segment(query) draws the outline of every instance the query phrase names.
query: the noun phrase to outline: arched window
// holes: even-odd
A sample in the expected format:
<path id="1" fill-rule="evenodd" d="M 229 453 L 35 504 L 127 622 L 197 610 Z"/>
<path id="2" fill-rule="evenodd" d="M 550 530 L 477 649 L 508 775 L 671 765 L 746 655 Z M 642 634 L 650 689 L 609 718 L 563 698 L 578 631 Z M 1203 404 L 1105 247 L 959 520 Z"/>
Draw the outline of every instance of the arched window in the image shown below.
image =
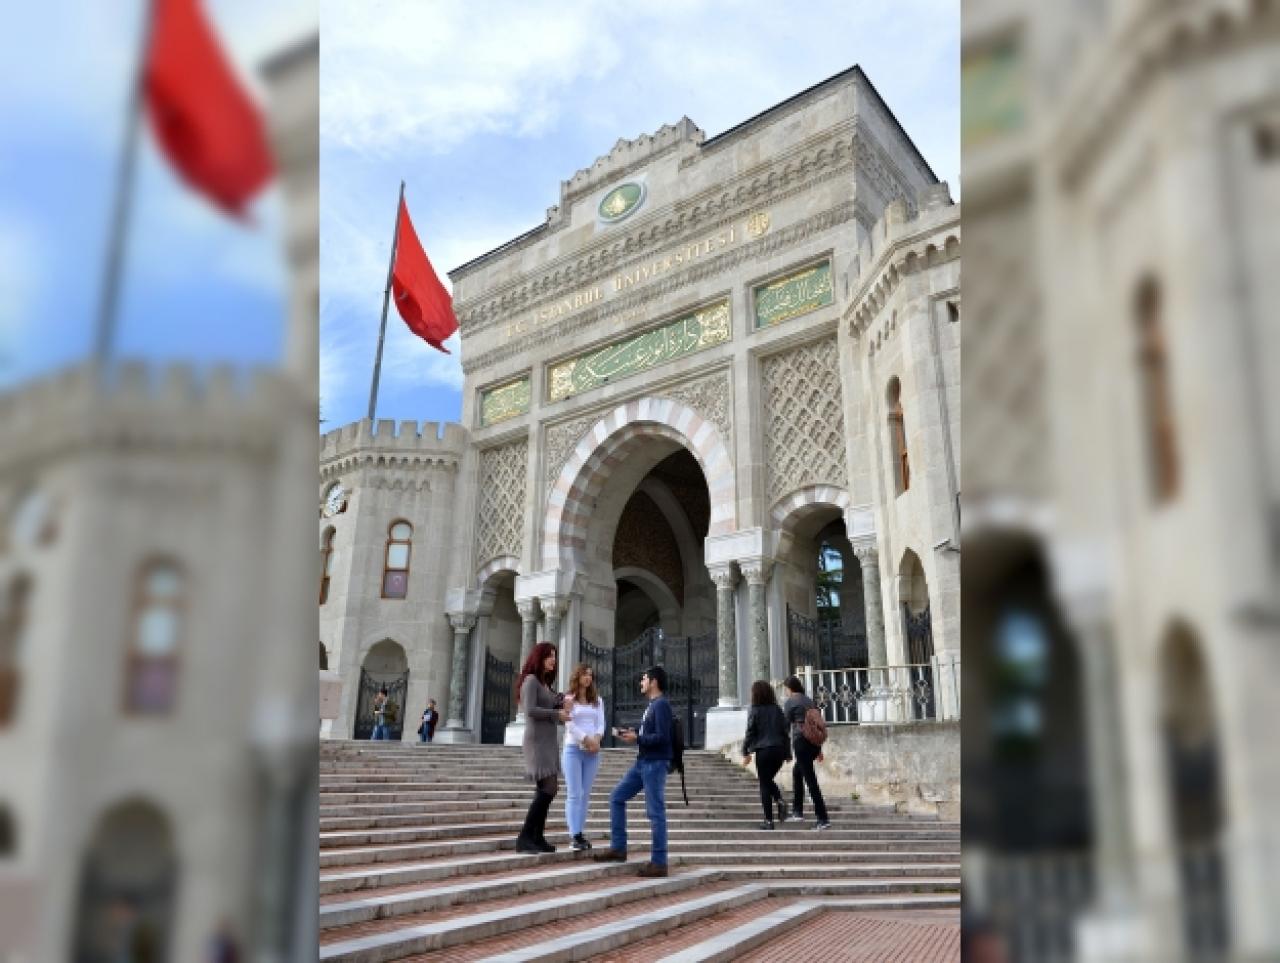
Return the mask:
<path id="1" fill-rule="evenodd" d="M 167 561 L 154 561 L 144 564 L 139 573 L 135 594 L 134 616 L 127 660 L 127 676 L 125 698 L 125 711 L 136 714 L 165 714 L 172 710 L 176 697 L 178 674 L 178 651 L 185 598 L 185 578 L 176 565 Z"/>
<path id="2" fill-rule="evenodd" d="M 1158 503 L 1165 502 L 1177 494 L 1179 482 L 1179 466 L 1169 378 L 1169 367 L 1161 314 L 1161 300 L 1159 286 L 1153 278 L 1146 278 L 1140 283 L 1136 299 L 1135 310 L 1138 332 L 1138 359 L 1143 399 L 1149 473 L 1153 498 Z"/>
<path id="3" fill-rule="evenodd" d="M 397 521 L 390 526 L 386 545 L 382 589 L 382 597 L 389 599 L 402 599 L 406 597 L 410 563 L 412 526 L 406 521 Z"/>
<path id="4" fill-rule="evenodd" d="M 14 578 L 5 596 L 3 609 L 0 613 L 0 727 L 9 724 L 16 714 L 20 687 L 19 663 L 28 616 L 27 612 L 30 594 L 30 578 L 23 573 Z"/>
<path id="5" fill-rule="evenodd" d="M 335 530 L 332 526 L 325 530 L 322 541 L 321 556 L 321 577 L 319 595 L 319 604 L 322 605 L 326 603 L 328 597 L 334 559 L 333 539 L 335 535 Z"/>
<path id="6" fill-rule="evenodd" d="M 887 395 L 888 407 L 888 422 L 894 466 L 896 493 L 900 494 L 909 489 L 910 479 L 910 467 L 901 397 L 901 387 L 899 379 L 895 376 L 889 382 Z"/>
<path id="7" fill-rule="evenodd" d="M 329 667 L 328 654 L 323 642 L 319 642 L 319 669 L 322 671 L 327 671 Z"/>

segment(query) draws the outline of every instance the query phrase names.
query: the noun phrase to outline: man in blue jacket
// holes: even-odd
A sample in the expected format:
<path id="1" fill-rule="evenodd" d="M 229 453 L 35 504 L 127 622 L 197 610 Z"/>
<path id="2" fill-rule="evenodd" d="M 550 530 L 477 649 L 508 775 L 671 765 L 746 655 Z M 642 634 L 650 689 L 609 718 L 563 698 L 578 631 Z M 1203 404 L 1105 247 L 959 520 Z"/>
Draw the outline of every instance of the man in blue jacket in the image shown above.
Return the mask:
<path id="1" fill-rule="evenodd" d="M 638 758 L 611 793 L 610 802 L 611 828 L 610 849 L 594 856 L 595 861 L 625 861 L 627 857 L 626 803 L 644 790 L 646 813 L 651 825 L 652 840 L 650 861 L 638 872 L 641 877 L 664 877 L 668 876 L 667 831 L 665 791 L 668 768 L 673 756 L 673 716 L 669 702 L 664 694 L 667 684 L 665 668 L 654 666 L 646 670 L 640 681 L 640 691 L 650 700 L 638 730 L 614 730 L 622 741 L 638 743 Z"/>

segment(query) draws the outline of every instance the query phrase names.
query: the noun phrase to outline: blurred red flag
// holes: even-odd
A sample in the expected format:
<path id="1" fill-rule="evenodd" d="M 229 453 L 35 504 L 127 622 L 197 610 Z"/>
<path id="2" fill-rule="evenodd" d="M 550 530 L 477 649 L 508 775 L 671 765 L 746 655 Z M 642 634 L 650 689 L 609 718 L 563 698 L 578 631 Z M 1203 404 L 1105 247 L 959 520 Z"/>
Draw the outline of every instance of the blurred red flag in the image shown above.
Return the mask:
<path id="1" fill-rule="evenodd" d="M 152 125 L 160 147 L 185 180 L 224 211 L 241 218 L 246 204 L 273 176 L 274 166 L 263 119 L 235 76 L 200 8 L 199 0 L 155 0 L 150 42 L 145 64 L 144 91 Z"/>
<path id="2" fill-rule="evenodd" d="M 414 230 L 406 204 L 402 197 L 400 205 L 396 253 L 392 279 L 395 304 L 400 315 L 410 329 L 430 345 L 447 354 L 443 342 L 459 328 L 451 306 L 451 297 L 439 280 Z"/>

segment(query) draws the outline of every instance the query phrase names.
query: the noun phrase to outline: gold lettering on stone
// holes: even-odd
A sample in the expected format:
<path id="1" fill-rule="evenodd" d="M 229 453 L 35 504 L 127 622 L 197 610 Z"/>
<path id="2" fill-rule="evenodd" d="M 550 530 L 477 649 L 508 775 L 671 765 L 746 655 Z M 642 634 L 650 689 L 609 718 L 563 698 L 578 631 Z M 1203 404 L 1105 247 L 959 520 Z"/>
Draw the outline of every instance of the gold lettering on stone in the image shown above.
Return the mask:
<path id="1" fill-rule="evenodd" d="M 591 352 L 558 363 L 550 367 L 548 379 L 549 400 L 556 401 L 573 396 L 619 378 L 645 371 L 664 363 L 728 341 L 731 336 L 729 301 L 720 301 L 644 333 L 623 339 Z"/>

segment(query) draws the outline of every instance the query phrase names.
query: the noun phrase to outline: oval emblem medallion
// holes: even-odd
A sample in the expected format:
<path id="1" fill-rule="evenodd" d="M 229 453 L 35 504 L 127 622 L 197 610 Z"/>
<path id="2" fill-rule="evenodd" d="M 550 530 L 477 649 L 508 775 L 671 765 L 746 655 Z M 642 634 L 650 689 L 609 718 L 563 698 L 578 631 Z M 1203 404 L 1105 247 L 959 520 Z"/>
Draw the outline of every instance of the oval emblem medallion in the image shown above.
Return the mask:
<path id="1" fill-rule="evenodd" d="M 598 207 L 598 214 L 601 220 L 607 223 L 615 223 L 624 219 L 634 212 L 643 202 L 645 195 L 644 184 L 637 182 L 629 182 L 610 190 L 601 200 Z"/>

